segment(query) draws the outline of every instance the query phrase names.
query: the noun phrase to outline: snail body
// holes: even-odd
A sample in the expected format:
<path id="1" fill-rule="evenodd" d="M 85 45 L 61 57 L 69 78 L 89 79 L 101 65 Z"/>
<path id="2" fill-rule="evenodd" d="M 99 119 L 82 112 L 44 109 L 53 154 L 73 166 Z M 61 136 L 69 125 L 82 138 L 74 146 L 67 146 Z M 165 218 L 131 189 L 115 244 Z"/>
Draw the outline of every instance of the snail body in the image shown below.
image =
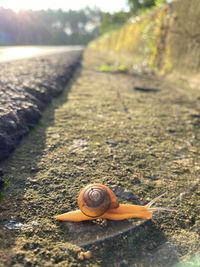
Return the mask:
<path id="1" fill-rule="evenodd" d="M 144 206 L 140 205 L 126 204 L 119 204 L 118 200 L 116 196 L 112 190 L 108 187 L 102 184 L 94 183 L 96 184 L 90 184 L 81 190 L 78 197 L 78 203 L 79 209 L 74 211 L 69 212 L 59 215 L 55 216 L 55 219 L 61 221 L 70 221 L 77 222 L 98 219 L 98 218 L 112 220 L 121 220 L 134 218 L 141 219 L 152 219 L 152 215 L 153 211 L 164 210 L 169 210 L 164 208 L 150 208 L 162 195 L 158 197 L 153 200 L 148 204 Z"/>

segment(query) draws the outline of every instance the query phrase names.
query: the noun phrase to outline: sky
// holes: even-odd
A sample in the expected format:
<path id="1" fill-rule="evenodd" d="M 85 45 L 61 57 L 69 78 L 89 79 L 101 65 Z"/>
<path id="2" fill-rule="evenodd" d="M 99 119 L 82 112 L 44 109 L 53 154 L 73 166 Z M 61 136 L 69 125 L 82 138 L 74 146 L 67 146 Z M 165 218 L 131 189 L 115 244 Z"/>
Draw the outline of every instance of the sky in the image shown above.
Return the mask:
<path id="1" fill-rule="evenodd" d="M 18 11 L 21 9 L 30 9 L 35 10 L 46 9 L 50 8 L 51 9 L 58 9 L 60 8 L 64 10 L 70 10 L 68 9 L 77 10 L 83 8 L 87 6 L 92 7 L 96 6 L 100 8 L 103 11 L 113 12 L 121 10 L 127 10 L 127 0 L 0 0 L 0 7 L 10 8 L 14 10 L 14 11 Z"/>

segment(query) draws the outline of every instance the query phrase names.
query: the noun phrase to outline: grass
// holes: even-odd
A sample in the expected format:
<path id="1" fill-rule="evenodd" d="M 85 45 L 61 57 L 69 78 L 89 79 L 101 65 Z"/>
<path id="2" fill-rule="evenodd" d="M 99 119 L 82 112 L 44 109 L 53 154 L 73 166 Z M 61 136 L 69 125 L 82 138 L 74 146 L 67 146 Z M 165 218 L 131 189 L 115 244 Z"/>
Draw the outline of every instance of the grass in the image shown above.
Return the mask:
<path id="1" fill-rule="evenodd" d="M 107 72 L 116 73 L 114 72 L 123 73 L 127 73 L 129 69 L 128 68 L 127 66 L 121 63 L 122 64 L 113 65 L 107 64 L 103 63 L 105 64 L 101 64 L 98 68 L 97 70 L 101 72 Z"/>

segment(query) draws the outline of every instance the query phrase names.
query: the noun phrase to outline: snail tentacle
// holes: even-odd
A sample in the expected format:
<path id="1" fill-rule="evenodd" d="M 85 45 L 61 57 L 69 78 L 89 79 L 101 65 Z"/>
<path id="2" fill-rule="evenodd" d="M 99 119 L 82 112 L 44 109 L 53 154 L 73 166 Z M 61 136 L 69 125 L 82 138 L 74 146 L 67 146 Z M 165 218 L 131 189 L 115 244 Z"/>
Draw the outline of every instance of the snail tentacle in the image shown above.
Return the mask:
<path id="1" fill-rule="evenodd" d="M 154 204 L 162 197 L 167 194 L 166 193 L 166 192 L 156 197 L 147 204 L 146 205 L 147 208 L 149 208 Z"/>
<path id="2" fill-rule="evenodd" d="M 159 211 L 171 211 L 169 212 L 173 211 L 177 211 L 174 209 L 163 207 L 152 207 L 152 205 L 154 205 L 159 199 L 165 195 L 166 195 L 167 192 L 164 193 L 158 196 L 152 200 L 146 205 L 145 206 L 148 210 L 148 211 L 152 212 Z"/>
<path id="3" fill-rule="evenodd" d="M 171 212 L 172 210 L 172 212 L 177 210 L 175 209 L 167 208 L 163 207 L 151 207 L 153 208 L 148 208 L 148 210 L 152 212 L 159 211 L 167 211 Z"/>

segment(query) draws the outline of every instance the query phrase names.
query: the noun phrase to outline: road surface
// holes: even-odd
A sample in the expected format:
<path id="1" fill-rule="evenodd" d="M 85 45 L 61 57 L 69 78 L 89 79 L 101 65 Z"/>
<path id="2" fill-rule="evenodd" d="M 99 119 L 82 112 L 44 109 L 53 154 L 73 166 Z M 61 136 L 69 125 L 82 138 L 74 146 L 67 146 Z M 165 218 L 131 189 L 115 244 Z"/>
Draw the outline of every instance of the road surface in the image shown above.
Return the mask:
<path id="1" fill-rule="evenodd" d="M 0 160 L 1 160 L 8 156 L 10 153 L 16 146 L 19 141 L 39 119 L 41 115 L 41 111 L 51 100 L 55 96 L 62 92 L 66 85 L 73 75 L 75 69 L 79 64 L 82 52 L 81 47 L 9 47 L 0 48 L 0 99 Z"/>

